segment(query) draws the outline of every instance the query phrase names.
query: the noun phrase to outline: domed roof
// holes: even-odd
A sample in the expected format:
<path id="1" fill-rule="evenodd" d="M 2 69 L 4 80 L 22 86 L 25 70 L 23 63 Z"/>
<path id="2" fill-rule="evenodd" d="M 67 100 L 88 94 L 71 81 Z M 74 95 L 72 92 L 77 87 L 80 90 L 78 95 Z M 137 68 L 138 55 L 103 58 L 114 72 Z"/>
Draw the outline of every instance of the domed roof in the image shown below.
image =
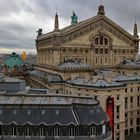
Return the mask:
<path id="1" fill-rule="evenodd" d="M 23 62 L 19 55 L 14 52 L 13 52 L 8 59 L 6 59 L 5 63 L 9 68 L 13 68 L 15 66 L 19 67 L 22 66 Z"/>

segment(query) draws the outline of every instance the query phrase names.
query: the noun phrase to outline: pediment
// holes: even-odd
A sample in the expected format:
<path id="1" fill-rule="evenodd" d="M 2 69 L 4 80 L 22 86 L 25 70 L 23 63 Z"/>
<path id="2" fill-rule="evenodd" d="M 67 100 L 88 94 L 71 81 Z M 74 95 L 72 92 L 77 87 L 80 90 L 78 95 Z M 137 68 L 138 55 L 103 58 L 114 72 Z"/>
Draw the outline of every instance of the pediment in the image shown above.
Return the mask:
<path id="1" fill-rule="evenodd" d="M 125 44 L 131 44 L 132 46 L 134 40 L 132 35 L 126 31 L 121 27 L 108 18 L 109 17 L 103 16 L 96 16 L 92 18 L 76 24 L 77 25 L 72 25 L 63 29 L 62 30 L 62 34 L 64 35 L 64 39 L 63 42 L 66 43 L 70 42 L 73 43 L 76 41 L 74 40 L 79 40 L 80 38 L 81 44 L 85 42 L 88 46 L 87 39 L 88 39 L 97 34 L 100 32 L 100 33 L 105 32 L 112 34 L 113 36 L 117 38 L 123 42 L 127 43 Z"/>
<path id="2" fill-rule="evenodd" d="M 101 34 L 103 36 L 105 36 L 109 38 L 110 40 L 111 43 L 112 41 L 113 46 L 132 46 L 127 42 L 126 42 L 122 39 L 116 36 L 112 33 L 105 29 L 100 30 L 100 28 L 96 28 L 98 29 L 92 30 L 91 31 L 76 37 L 64 43 L 62 46 L 64 45 L 66 47 L 74 47 L 74 49 L 76 45 L 76 47 L 80 46 L 78 47 L 84 46 L 82 47 L 91 46 L 91 44 L 94 39 L 95 38 Z"/>

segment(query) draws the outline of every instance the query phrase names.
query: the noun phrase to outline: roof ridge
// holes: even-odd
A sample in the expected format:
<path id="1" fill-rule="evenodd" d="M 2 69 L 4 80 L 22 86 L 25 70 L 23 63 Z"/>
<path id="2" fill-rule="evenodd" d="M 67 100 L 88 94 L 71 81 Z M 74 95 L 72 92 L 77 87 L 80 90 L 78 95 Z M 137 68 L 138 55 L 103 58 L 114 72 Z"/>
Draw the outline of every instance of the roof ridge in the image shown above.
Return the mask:
<path id="1" fill-rule="evenodd" d="M 123 28 L 118 24 L 109 18 L 110 17 L 104 16 L 103 20 L 104 18 L 105 20 L 110 22 L 116 26 L 118 26 L 115 28 L 120 29 L 121 29 L 122 32 L 126 34 L 132 39 L 133 39 L 133 35 L 131 35 L 128 31 Z"/>

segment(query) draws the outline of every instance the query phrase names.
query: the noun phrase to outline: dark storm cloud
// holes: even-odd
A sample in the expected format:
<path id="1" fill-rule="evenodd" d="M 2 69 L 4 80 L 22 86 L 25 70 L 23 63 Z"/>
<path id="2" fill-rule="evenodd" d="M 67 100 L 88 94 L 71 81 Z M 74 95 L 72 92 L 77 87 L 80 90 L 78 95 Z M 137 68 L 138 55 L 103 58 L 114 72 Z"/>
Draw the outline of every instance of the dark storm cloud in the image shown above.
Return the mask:
<path id="1" fill-rule="evenodd" d="M 74 10 L 78 16 L 78 20 L 80 21 L 96 15 L 97 13 L 98 5 L 100 4 L 100 0 L 0 0 L 0 48 L 4 48 L 11 49 L 15 48 L 22 49 L 35 49 L 34 41 L 36 36 L 36 32 L 40 27 L 43 28 L 44 32 L 47 32 L 53 30 L 54 22 L 54 17 L 56 10 L 57 9 L 59 16 L 60 25 L 61 29 L 65 24 L 65 26 L 70 24 L 71 20 L 72 11 Z M 132 32 L 133 30 L 133 26 L 136 18 L 138 25 L 140 24 L 140 15 L 139 11 L 140 7 L 140 1 L 138 0 L 103 0 L 103 3 L 105 7 L 106 15 L 120 25 L 126 29 L 127 31 Z M 1 54 L 1 49 L 0 52 Z"/>

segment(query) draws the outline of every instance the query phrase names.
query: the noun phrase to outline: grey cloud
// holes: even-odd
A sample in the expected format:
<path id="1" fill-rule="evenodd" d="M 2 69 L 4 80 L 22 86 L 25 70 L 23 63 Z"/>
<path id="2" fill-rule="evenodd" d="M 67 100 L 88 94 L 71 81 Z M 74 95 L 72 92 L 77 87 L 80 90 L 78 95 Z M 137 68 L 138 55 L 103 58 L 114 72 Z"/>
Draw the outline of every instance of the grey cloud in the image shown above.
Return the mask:
<path id="1" fill-rule="evenodd" d="M 21 48 L 28 49 L 32 48 L 36 49 L 34 41 L 36 36 L 36 30 L 41 27 L 45 30 L 50 31 L 50 29 L 53 29 L 54 23 L 52 23 L 56 10 L 56 4 L 57 6 L 60 23 L 61 27 L 63 25 L 70 24 L 72 12 L 74 10 L 78 16 L 79 21 L 83 20 L 96 15 L 97 13 L 98 6 L 101 2 L 98 0 L 44 0 L 0 0 L 0 48 L 4 47 L 7 48 Z M 138 25 L 140 24 L 140 16 L 139 12 L 140 6 L 140 1 L 138 0 L 125 0 L 106 0 L 108 1 L 103 1 L 105 7 L 106 15 L 107 16 L 126 29 L 127 31 L 132 32 L 133 30 L 133 26 L 135 21 L 135 17 L 136 17 Z M 13 19 L 12 14 L 14 13 L 15 15 L 20 17 L 22 12 L 27 14 L 27 17 L 23 17 L 25 22 L 22 23 L 21 21 Z M 3 20 L 6 16 L 9 20 Z M 64 23 L 61 22 L 63 21 Z"/>

